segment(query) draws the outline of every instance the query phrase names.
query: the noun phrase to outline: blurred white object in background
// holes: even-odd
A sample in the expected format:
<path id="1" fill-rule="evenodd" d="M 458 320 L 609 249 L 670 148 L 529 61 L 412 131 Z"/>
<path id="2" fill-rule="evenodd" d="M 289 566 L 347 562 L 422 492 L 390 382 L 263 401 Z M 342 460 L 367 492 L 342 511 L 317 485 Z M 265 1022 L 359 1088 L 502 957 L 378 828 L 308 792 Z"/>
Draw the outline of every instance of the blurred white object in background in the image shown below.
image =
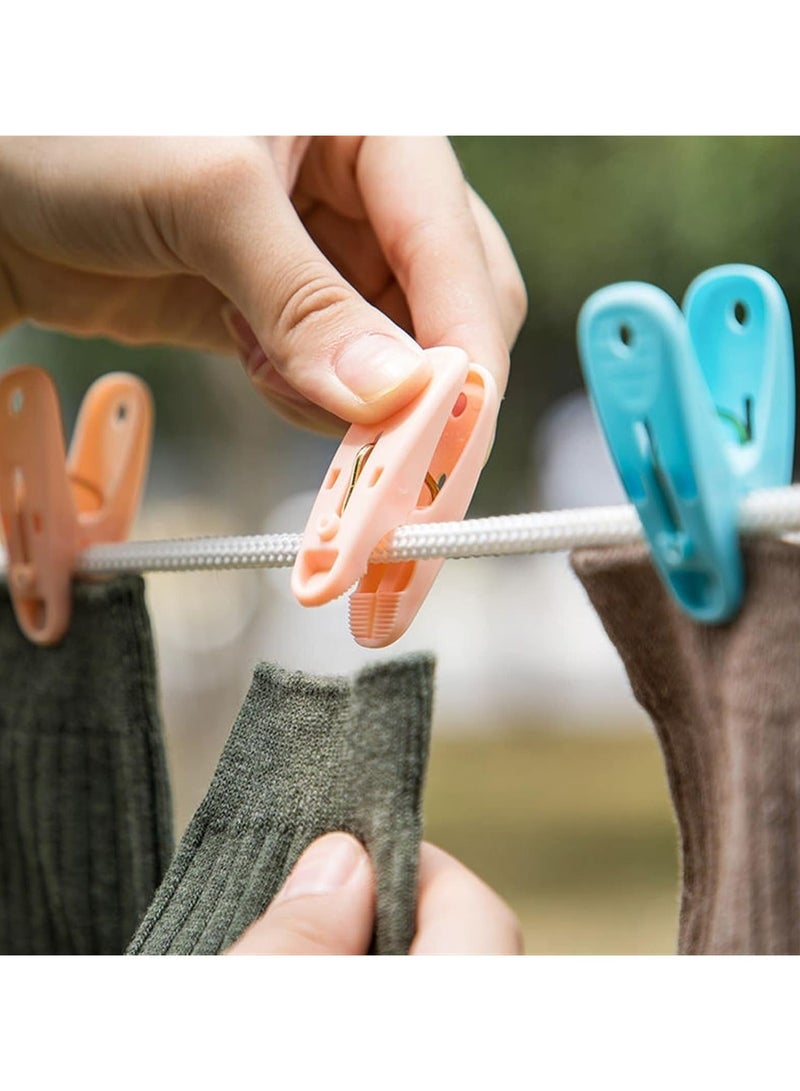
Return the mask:
<path id="1" fill-rule="evenodd" d="M 583 391 L 575 391 L 554 403 L 539 424 L 532 446 L 532 475 L 537 509 L 552 510 L 621 504 L 628 502 L 587 396 Z"/>

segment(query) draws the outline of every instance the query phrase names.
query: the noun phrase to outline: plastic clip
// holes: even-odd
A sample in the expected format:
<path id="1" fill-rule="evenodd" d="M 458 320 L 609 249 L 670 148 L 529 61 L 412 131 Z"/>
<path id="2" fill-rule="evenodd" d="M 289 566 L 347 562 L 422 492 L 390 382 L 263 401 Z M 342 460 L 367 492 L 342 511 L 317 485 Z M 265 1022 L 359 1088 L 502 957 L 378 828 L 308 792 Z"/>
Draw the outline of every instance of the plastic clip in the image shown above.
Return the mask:
<path id="1" fill-rule="evenodd" d="M 738 498 L 751 488 L 786 484 L 791 478 L 794 431 L 794 366 L 789 311 L 777 282 L 761 270 L 738 264 L 709 270 L 692 283 L 685 299 L 685 316 L 669 296 L 654 286 L 637 283 L 616 284 L 592 295 L 578 317 L 579 348 L 585 379 L 609 447 L 628 496 L 635 505 L 652 550 L 653 560 L 673 595 L 692 617 L 706 623 L 727 621 L 738 609 L 744 588 L 737 526 Z"/>
<path id="2" fill-rule="evenodd" d="M 352 425 L 334 457 L 310 515 L 292 575 L 292 591 L 303 606 L 323 605 L 359 584 L 350 599 L 349 619 L 351 632 L 357 642 L 366 647 L 384 647 L 399 638 L 412 622 L 443 563 L 442 559 L 369 564 L 371 553 L 389 532 L 403 524 L 463 519 L 473 494 L 490 444 L 497 415 L 498 397 L 495 382 L 485 368 L 470 364 L 463 350 L 443 347 L 427 350 L 434 373 L 427 387 L 413 402 L 378 426 Z"/>
<path id="3" fill-rule="evenodd" d="M 8 583 L 17 620 L 26 637 L 40 646 L 58 643 L 68 628 L 71 611 L 71 580 L 78 552 L 94 543 L 124 540 L 138 509 L 149 461 L 153 416 L 152 401 L 147 386 L 134 376 L 114 372 L 93 383 L 82 404 L 67 461 L 61 415 L 54 384 L 46 372 L 36 367 L 19 367 L 0 376 L 0 512 L 8 556 Z"/>
<path id="4" fill-rule="evenodd" d="M 690 284 L 683 301 L 683 309 L 694 349 L 723 429 L 725 452 L 739 492 L 789 484 L 792 477 L 795 423 L 795 370 L 791 319 L 784 294 L 773 277 L 759 268 L 733 263 L 708 270 Z"/>

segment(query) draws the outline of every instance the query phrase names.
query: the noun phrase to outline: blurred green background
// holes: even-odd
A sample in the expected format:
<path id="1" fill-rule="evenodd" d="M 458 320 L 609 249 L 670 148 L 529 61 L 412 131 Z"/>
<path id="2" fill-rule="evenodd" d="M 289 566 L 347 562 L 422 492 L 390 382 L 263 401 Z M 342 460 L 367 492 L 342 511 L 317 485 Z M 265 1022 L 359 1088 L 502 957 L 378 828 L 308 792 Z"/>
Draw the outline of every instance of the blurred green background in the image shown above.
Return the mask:
<path id="1" fill-rule="evenodd" d="M 800 269 L 793 253 L 800 230 L 795 182 L 800 162 L 800 139 L 763 137 L 458 137 L 452 138 L 466 175 L 500 220 L 520 264 L 529 293 L 529 315 L 514 352 L 511 378 L 492 456 L 481 480 L 470 514 L 499 514 L 537 506 L 536 478 L 531 471 L 531 450 L 553 405 L 582 387 L 575 344 L 575 322 L 582 303 L 595 289 L 622 279 L 655 282 L 679 300 L 693 277 L 715 264 L 747 261 L 774 274 L 795 313 L 800 292 Z M 675 835 L 658 748 L 630 698 L 628 713 L 607 716 L 600 729 L 551 696 L 544 716 L 532 689 L 529 708 L 498 714 L 484 731 L 460 731 L 457 721 L 436 729 L 427 798 L 427 835 L 468 863 L 512 904 L 522 920 L 528 951 L 551 953 L 669 952 L 675 947 L 678 865 Z M 258 403 L 236 363 L 162 347 L 135 349 L 23 327 L 10 332 L 0 344 L 0 366 L 36 361 L 56 374 L 68 427 L 89 380 L 109 369 L 128 369 L 147 378 L 157 399 L 158 433 L 148 495 L 138 536 L 256 530 L 292 493 L 316 489 L 334 446 L 329 441 L 292 432 Z M 164 666 L 165 705 L 179 824 L 186 822 L 206 785 L 263 638 L 241 644 L 237 619 L 253 596 L 231 576 L 200 576 L 192 586 L 201 602 L 221 604 L 214 624 L 220 640 L 198 651 L 186 632 L 207 625 L 187 581 L 171 592 L 154 577 L 150 595 Z M 196 693 L 197 679 L 182 667 L 183 659 L 213 663 L 219 672 L 218 698 Z M 248 618 L 248 632 L 259 632 L 257 619 Z M 269 530 L 300 529 L 271 522 Z"/>
<path id="2" fill-rule="evenodd" d="M 800 139 L 782 137 L 673 137 L 457 138 L 454 143 L 468 178 L 489 204 L 511 240 L 528 288 L 531 311 L 516 348 L 516 362 L 503 411 L 503 446 L 495 452 L 482 483 L 481 503 L 489 510 L 511 510 L 522 500 L 514 484 L 532 425 L 556 397 L 581 385 L 575 346 L 575 323 L 580 306 L 595 289 L 621 280 L 643 280 L 660 286 L 679 302 L 692 279 L 708 267 L 731 262 L 746 262 L 767 269 L 780 283 L 792 309 L 800 291 L 800 270 L 795 253 L 800 221 L 795 188 L 800 167 Z"/>

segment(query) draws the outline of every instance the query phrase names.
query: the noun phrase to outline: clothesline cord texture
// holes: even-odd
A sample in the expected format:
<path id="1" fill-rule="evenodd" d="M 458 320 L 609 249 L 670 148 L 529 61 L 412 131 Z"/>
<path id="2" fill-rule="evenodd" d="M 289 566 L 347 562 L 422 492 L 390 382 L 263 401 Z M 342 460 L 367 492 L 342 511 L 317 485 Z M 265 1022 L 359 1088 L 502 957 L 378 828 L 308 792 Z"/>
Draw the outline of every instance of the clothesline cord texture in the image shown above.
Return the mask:
<path id="1" fill-rule="evenodd" d="M 618 505 L 499 516 L 446 523 L 399 526 L 374 550 L 371 560 L 384 563 L 441 558 L 468 558 L 567 551 L 582 547 L 630 544 L 644 540 L 641 524 L 633 505 Z M 83 552 L 78 559 L 77 572 L 84 575 L 232 569 L 292 567 L 302 539 L 300 533 L 275 533 L 259 535 L 191 538 L 150 541 L 137 541 L 93 546 Z M 754 491 L 742 498 L 739 511 L 739 527 L 741 535 L 779 537 L 800 530 L 800 485 Z M 5 555 L 0 549 L 0 575 L 5 571 Z"/>

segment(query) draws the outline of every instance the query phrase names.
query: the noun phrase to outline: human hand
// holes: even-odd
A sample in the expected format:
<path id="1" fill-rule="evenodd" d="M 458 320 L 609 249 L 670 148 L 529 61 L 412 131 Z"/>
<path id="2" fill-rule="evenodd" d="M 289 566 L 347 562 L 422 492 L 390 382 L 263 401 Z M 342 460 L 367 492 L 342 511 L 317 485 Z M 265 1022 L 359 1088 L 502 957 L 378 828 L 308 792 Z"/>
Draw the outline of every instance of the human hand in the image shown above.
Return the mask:
<path id="1" fill-rule="evenodd" d="M 81 335 L 102 335 L 130 343 L 164 342 L 221 352 L 239 351 L 252 383 L 285 418 L 316 430 L 342 432 L 342 422 L 375 423 L 405 406 L 426 384 L 430 372 L 419 346 L 455 345 L 492 372 L 502 396 L 507 380 L 509 352 L 525 317 L 525 288 L 508 244 L 492 214 L 467 184 L 446 138 L 364 137 L 143 138 L 7 137 L 0 139 L 0 330 L 24 318 Z"/>
<path id="2" fill-rule="evenodd" d="M 301 857 L 283 887 L 263 916 L 253 923 L 225 954 L 235 955 L 263 954 L 364 955 L 370 946 L 374 925 L 374 882 L 369 856 L 358 841 L 346 833 L 331 833 L 315 841 Z M 522 954 L 522 946 L 518 923 L 506 904 L 470 871 L 446 853 L 425 842 L 420 853 L 417 922 L 417 931 L 409 953 L 413 955 L 448 954 Z"/>

